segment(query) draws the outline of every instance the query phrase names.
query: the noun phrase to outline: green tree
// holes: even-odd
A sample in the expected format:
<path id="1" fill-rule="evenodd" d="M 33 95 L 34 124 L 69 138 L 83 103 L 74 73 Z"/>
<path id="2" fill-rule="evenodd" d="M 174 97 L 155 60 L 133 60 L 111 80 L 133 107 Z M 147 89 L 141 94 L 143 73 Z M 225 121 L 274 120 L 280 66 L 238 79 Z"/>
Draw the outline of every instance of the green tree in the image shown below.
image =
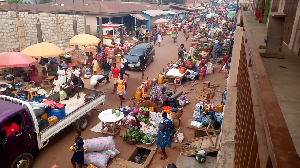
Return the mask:
<path id="1" fill-rule="evenodd" d="M 29 2 L 25 0 L 6 0 L 6 4 L 13 4 L 17 3 L 22 4 L 29 4 Z"/>
<path id="2" fill-rule="evenodd" d="M 175 3 L 180 4 L 184 4 L 185 2 L 185 0 L 171 0 L 169 1 Z"/>
<path id="3" fill-rule="evenodd" d="M 39 3 L 40 4 L 44 4 L 51 3 L 53 1 L 51 0 L 40 0 Z"/>

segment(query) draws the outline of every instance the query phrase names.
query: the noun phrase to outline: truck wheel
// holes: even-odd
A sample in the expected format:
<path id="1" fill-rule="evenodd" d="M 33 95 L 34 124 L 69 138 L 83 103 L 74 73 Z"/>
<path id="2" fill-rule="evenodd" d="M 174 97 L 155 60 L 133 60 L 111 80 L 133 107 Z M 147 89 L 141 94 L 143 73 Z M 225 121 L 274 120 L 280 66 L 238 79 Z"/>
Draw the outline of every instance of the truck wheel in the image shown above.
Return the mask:
<path id="1" fill-rule="evenodd" d="M 22 154 L 15 159 L 11 167 L 12 168 L 31 168 L 33 165 L 33 156 L 29 153 L 24 153 Z"/>
<path id="2" fill-rule="evenodd" d="M 83 131 L 87 128 L 88 124 L 88 118 L 89 120 L 88 116 L 84 116 L 79 119 L 77 121 L 75 125 L 75 129 L 79 131 Z"/>

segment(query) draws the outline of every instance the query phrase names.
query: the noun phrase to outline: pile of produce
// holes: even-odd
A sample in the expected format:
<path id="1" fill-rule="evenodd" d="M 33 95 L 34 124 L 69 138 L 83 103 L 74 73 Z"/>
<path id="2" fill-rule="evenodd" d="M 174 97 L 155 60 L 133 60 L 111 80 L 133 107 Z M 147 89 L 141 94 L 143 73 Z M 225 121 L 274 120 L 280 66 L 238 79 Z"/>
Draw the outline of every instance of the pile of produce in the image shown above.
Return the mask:
<path id="1" fill-rule="evenodd" d="M 145 135 L 142 140 L 143 143 L 146 144 L 150 144 L 154 142 L 155 141 L 153 137 L 149 135 Z"/>
<path id="2" fill-rule="evenodd" d="M 148 118 L 145 116 L 142 115 L 137 118 L 140 120 L 140 121 L 145 123 L 146 125 L 148 122 Z"/>
<path id="3" fill-rule="evenodd" d="M 121 113 L 119 109 L 113 109 L 112 112 L 112 114 L 115 114 L 118 118 L 121 114 Z"/>
<path id="4" fill-rule="evenodd" d="M 129 127 L 126 133 L 123 137 L 123 141 L 137 141 L 138 143 L 142 143 L 142 140 L 145 135 L 143 131 L 139 130 L 138 128 L 130 127 Z"/>
<path id="5" fill-rule="evenodd" d="M 149 116 L 149 108 L 145 107 L 140 107 L 139 110 L 140 114 L 147 117 Z"/>

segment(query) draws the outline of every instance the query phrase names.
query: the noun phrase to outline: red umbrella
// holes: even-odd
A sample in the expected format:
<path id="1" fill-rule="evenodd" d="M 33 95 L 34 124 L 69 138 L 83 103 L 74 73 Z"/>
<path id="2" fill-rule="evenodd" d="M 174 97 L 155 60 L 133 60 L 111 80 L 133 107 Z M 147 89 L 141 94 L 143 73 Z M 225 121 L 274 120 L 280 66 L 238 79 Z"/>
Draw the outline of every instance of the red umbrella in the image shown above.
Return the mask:
<path id="1" fill-rule="evenodd" d="M 4 53 L 0 53 L 0 68 L 6 68 L 23 67 L 27 67 L 38 63 L 39 62 L 35 59 L 22 53 L 18 52 L 2 52 Z"/>
<path id="2" fill-rule="evenodd" d="M 158 19 L 154 22 L 152 23 L 157 24 L 164 24 L 170 22 L 168 20 L 161 18 L 159 19 Z"/>
<path id="3" fill-rule="evenodd" d="M 218 11 L 221 12 L 225 12 L 227 10 L 223 8 L 219 8 Z"/>

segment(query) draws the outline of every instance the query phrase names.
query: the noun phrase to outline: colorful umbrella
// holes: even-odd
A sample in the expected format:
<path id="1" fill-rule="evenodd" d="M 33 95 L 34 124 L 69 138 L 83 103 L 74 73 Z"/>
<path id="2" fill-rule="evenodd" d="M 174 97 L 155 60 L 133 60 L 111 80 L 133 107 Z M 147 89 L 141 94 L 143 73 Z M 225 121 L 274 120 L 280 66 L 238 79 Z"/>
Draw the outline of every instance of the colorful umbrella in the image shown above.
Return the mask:
<path id="1" fill-rule="evenodd" d="M 219 16 L 217 14 L 213 13 L 209 14 L 207 14 L 206 17 L 209 18 L 213 18 Z"/>
<path id="2" fill-rule="evenodd" d="M 236 12 L 234 11 L 230 11 L 227 16 L 230 18 L 233 18 L 235 16 Z"/>
<path id="3" fill-rule="evenodd" d="M 226 9 L 222 8 L 219 8 L 218 11 L 221 12 L 226 12 Z"/>
<path id="4" fill-rule="evenodd" d="M 158 19 L 154 22 L 152 23 L 157 24 L 164 24 L 170 22 L 168 20 L 161 18 L 159 19 Z"/>
<path id="5" fill-rule="evenodd" d="M 70 43 L 68 44 L 73 45 L 80 45 L 85 46 L 98 45 L 98 44 L 100 41 L 100 39 L 93 35 L 85 34 L 80 34 L 75 36 L 70 39 Z"/>
<path id="6" fill-rule="evenodd" d="M 2 52 L 4 53 L 0 53 L 0 57 L 1 59 L 0 64 L 0 68 L 7 68 L 24 67 L 29 67 L 29 66 L 37 64 L 38 62 L 37 60 L 31 57 L 19 52 Z"/>
<path id="7" fill-rule="evenodd" d="M 39 58 L 44 57 L 42 58 L 56 57 L 60 56 L 65 54 L 65 53 L 61 48 L 54 44 L 46 42 L 41 42 L 43 43 L 38 43 L 30 46 L 21 51 L 23 53 L 27 55 L 35 58 Z"/>

